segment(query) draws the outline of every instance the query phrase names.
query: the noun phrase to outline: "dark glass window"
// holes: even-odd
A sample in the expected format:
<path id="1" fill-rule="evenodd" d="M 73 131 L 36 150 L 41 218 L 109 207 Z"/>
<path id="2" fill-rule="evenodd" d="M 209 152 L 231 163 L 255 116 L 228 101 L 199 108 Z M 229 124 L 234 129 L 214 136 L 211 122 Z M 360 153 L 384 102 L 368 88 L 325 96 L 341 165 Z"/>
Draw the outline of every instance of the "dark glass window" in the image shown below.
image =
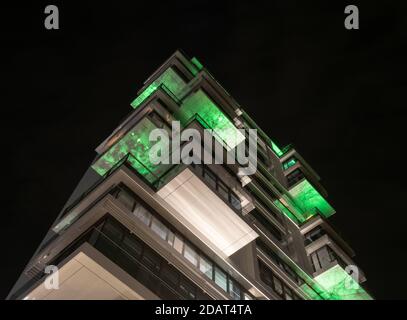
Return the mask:
<path id="1" fill-rule="evenodd" d="M 159 273 L 161 260 L 158 254 L 153 251 L 152 249 L 146 248 L 145 248 L 142 259 L 143 264 L 151 271 L 157 273 Z"/>
<path id="2" fill-rule="evenodd" d="M 163 264 L 163 266 L 161 270 L 161 278 L 169 285 L 174 288 L 177 288 L 179 284 L 180 276 L 180 275 L 174 267 L 168 264 Z"/>
<path id="3" fill-rule="evenodd" d="M 305 244 L 308 245 L 313 242 L 320 238 L 324 235 L 326 234 L 326 232 L 321 226 L 317 226 L 309 232 L 305 234 Z"/>
<path id="4" fill-rule="evenodd" d="M 109 220 L 104 224 L 104 225 L 102 229 L 103 234 L 110 240 L 115 243 L 119 243 L 121 240 L 123 236 L 123 231 L 119 228 L 117 227 L 117 223 L 113 221 Z"/>
<path id="5" fill-rule="evenodd" d="M 241 211 L 241 202 L 239 198 L 233 192 L 231 188 L 227 186 L 224 182 L 217 178 L 215 174 L 206 166 L 202 165 L 193 165 L 193 167 L 197 169 L 196 173 L 203 175 L 204 179 L 209 185 L 211 187 L 216 190 L 220 197 L 234 208 L 239 211 Z M 226 166 L 223 167 L 228 171 L 231 170 Z"/>
<path id="6" fill-rule="evenodd" d="M 272 234 L 273 234 L 276 239 L 280 241 L 282 241 L 283 237 L 282 233 L 273 225 L 271 221 L 264 216 L 259 210 L 255 208 L 250 213 L 260 224 Z"/>
<path id="7" fill-rule="evenodd" d="M 219 181 L 218 182 L 218 192 L 223 199 L 227 201 L 229 200 L 229 189 L 223 182 Z"/>
<path id="8" fill-rule="evenodd" d="M 196 289 L 189 280 L 182 276 L 180 282 L 179 287 L 183 295 L 184 295 L 189 299 L 195 299 L 196 297 Z"/>
<path id="9" fill-rule="evenodd" d="M 296 169 L 288 175 L 287 176 L 287 182 L 289 187 L 293 186 L 295 184 L 299 181 L 303 179 L 304 177 L 304 176 L 303 172 L 299 169 Z"/>
<path id="10" fill-rule="evenodd" d="M 127 190 L 127 188 L 121 187 L 116 197 L 125 207 L 131 211 L 132 211 L 135 203 L 135 199 L 130 190 Z"/>
<path id="11" fill-rule="evenodd" d="M 345 267 L 346 263 L 328 246 L 323 246 L 323 247 L 311 253 L 310 257 L 311 261 L 314 271 L 315 272 L 328 266 L 333 262 L 336 261 L 340 266 Z"/>
<path id="12" fill-rule="evenodd" d="M 292 300 L 294 296 L 292 291 L 288 286 L 287 284 L 283 282 L 280 278 L 275 275 L 272 270 L 268 268 L 268 267 L 265 263 L 260 260 L 259 259 L 259 264 L 260 276 L 261 280 L 283 299 L 288 300 Z"/>
<path id="13" fill-rule="evenodd" d="M 212 188 L 216 189 L 216 178 L 214 174 L 210 171 L 206 170 L 204 172 L 204 177 L 205 179 Z"/>
<path id="14" fill-rule="evenodd" d="M 238 210 L 239 212 L 242 208 L 241 207 L 241 202 L 239 198 L 235 195 L 233 194 L 235 193 L 231 193 L 230 196 L 230 202 L 234 208 Z"/>
<path id="15" fill-rule="evenodd" d="M 72 253 L 84 242 L 88 242 L 109 259 L 162 299 L 209 299 L 211 298 L 191 281 L 182 275 L 175 267 L 171 265 L 163 258 L 140 239 L 121 224 L 110 216 L 101 223 L 97 223 L 100 227 L 93 227 L 70 245 L 60 254 L 56 256 L 52 263 L 56 265 Z"/>
<path id="16" fill-rule="evenodd" d="M 138 257 L 141 256 L 142 252 L 143 244 L 135 238 L 128 235 L 125 235 L 122 242 L 122 246 L 124 250 L 134 257 Z"/>
<path id="17" fill-rule="evenodd" d="M 263 240 L 258 239 L 257 238 L 256 243 L 259 249 L 261 249 L 263 253 L 273 261 L 275 265 L 276 265 L 283 271 L 295 282 L 300 285 L 304 282 L 291 267 L 286 263 L 270 248 L 265 244 Z"/>
<path id="18" fill-rule="evenodd" d="M 240 287 L 237 283 L 230 278 L 229 279 L 229 291 L 232 298 L 232 299 L 237 300 L 238 300 L 242 299 Z"/>
<path id="19" fill-rule="evenodd" d="M 217 267 L 215 268 L 215 264 L 201 253 L 197 249 L 193 244 L 185 242 L 182 236 L 171 230 L 158 215 L 154 215 L 145 209 L 143 205 L 138 201 L 134 200 L 136 204 L 133 211 L 133 215 L 140 220 L 162 239 L 164 240 L 177 251 L 187 260 L 204 274 L 218 285 L 225 291 L 227 291 L 228 283 L 231 279 L 224 271 Z M 117 243 L 121 243 L 120 249 L 134 257 L 141 256 L 141 261 L 146 268 L 154 274 L 159 274 L 161 258 L 152 250 L 147 249 L 142 255 L 140 246 L 136 241 L 132 241 L 131 237 L 127 237 L 122 241 L 123 234 L 119 232 L 122 229 L 110 222 L 105 225 L 106 235 L 110 235 Z M 232 194 L 227 186 L 219 180 L 208 170 L 209 174 L 207 176 L 215 179 L 218 191 L 224 192 L 224 196 L 228 197 Z M 153 277 L 150 280 L 150 275 L 144 275 L 140 269 L 141 276 L 146 277 L 146 281 L 155 281 Z M 127 187 L 123 186 L 117 192 L 113 191 L 112 194 L 118 194 Z M 238 293 L 231 291 L 231 295 L 236 298 Z M 137 198 L 134 194 L 130 193 L 135 199 Z M 116 250 L 112 247 L 112 251 Z M 242 291 L 241 287 L 239 290 Z"/>

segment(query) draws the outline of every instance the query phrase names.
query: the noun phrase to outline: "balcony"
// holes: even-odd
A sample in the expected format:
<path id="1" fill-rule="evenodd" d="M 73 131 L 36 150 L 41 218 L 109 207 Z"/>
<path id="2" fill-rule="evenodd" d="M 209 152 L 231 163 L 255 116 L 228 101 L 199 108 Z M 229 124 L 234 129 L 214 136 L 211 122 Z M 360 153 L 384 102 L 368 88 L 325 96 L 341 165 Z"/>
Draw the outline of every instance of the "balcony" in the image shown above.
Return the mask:
<path id="1" fill-rule="evenodd" d="M 173 211 L 179 221 L 195 232 L 201 240 L 214 246 L 224 255 L 224 258 L 228 257 L 252 241 L 259 235 L 241 218 L 210 188 L 197 176 L 190 170 L 186 168 L 157 192 L 160 197 L 175 210 Z"/>
<path id="2" fill-rule="evenodd" d="M 325 291 L 328 295 L 329 293 L 330 300 L 372 300 L 372 298 L 359 283 L 352 278 L 340 265 L 337 264 L 327 270 L 316 277 L 314 279 Z"/>

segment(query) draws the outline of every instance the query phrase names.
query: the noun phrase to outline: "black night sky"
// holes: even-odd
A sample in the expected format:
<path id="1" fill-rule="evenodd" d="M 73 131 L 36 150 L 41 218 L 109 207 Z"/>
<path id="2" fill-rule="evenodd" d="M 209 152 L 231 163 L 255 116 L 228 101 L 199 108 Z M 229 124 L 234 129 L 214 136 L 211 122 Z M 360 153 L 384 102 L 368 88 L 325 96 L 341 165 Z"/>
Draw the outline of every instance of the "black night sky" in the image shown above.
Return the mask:
<path id="1" fill-rule="evenodd" d="M 145 79 L 179 47 L 189 56 L 196 56 L 257 122 L 281 147 L 292 142 L 302 155 L 319 174 L 330 196 L 329 200 L 338 212 L 330 221 L 356 252 L 356 261 L 366 273 L 368 288 L 376 299 L 406 299 L 406 218 L 403 150 L 405 146 L 402 130 L 406 122 L 402 110 L 402 94 L 406 92 L 405 59 L 401 51 L 406 35 L 406 7 L 393 1 L 271 1 L 257 2 L 253 1 L 148 1 L 149 5 L 136 0 L 130 5 L 116 1 L 112 4 L 50 1 L 1 9 L 1 41 L 4 54 L 2 74 L 6 80 L 2 97 L 3 157 L 3 186 L 6 190 L 1 222 L 2 254 L 0 278 L 0 298 L 5 297 L 56 217 L 95 155 L 94 149 L 119 123 L 131 110 L 130 104 Z M 360 12 L 360 30 L 349 31 L 344 28 L 344 7 L 349 4 L 358 5 Z M 60 13 L 60 30 L 45 30 L 44 25 L 44 9 L 47 4 L 58 5 Z"/>

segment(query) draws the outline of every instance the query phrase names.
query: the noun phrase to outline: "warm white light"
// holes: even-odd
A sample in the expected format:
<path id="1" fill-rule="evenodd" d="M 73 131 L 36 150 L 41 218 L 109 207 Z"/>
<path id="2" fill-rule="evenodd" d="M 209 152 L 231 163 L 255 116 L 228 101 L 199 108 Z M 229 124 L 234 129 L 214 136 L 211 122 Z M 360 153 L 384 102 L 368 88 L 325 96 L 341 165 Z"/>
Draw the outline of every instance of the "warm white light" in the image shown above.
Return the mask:
<path id="1" fill-rule="evenodd" d="M 220 199 L 218 195 L 188 169 L 186 169 L 161 189 L 157 192 L 163 199 L 175 209 L 178 219 L 188 227 L 192 227 L 195 234 L 204 242 L 210 241 L 217 248 L 227 257 L 231 255 L 253 240 L 258 236 L 256 232 L 228 206 L 225 202 Z"/>

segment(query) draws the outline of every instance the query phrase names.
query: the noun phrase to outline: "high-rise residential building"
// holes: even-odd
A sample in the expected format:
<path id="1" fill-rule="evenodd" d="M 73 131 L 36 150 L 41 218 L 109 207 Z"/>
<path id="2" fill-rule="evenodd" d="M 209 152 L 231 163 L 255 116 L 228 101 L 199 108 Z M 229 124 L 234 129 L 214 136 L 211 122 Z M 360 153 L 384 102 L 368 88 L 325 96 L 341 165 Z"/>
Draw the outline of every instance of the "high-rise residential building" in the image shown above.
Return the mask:
<path id="1" fill-rule="evenodd" d="M 8 299 L 245 299 L 281 300 L 304 299 L 372 299 L 361 284 L 365 281 L 364 273 L 352 262 L 353 251 L 326 221 L 336 211 L 326 199 L 327 195 L 318 175 L 292 146 L 280 148 L 256 124 L 246 111 L 234 99 L 195 58 L 190 59 L 178 50 L 147 79 L 131 105 L 133 110 L 96 149 L 97 155 L 10 293 Z M 156 163 L 151 160 L 150 152 L 155 142 L 149 137 L 152 130 L 160 128 L 168 132 L 171 146 L 175 144 L 173 121 L 180 121 L 178 134 L 190 128 L 203 135 L 205 130 L 211 133 L 211 139 L 199 141 L 201 157 L 211 161 Z M 246 147 L 251 143 L 257 146 L 256 159 L 248 158 L 257 168 L 253 175 L 240 175 L 243 164 L 214 161 L 219 154 L 225 156 L 236 148 L 238 142 Z M 249 129 L 257 129 L 257 140 L 251 141 Z M 180 141 L 179 149 L 171 149 L 171 156 L 188 143 Z"/>

